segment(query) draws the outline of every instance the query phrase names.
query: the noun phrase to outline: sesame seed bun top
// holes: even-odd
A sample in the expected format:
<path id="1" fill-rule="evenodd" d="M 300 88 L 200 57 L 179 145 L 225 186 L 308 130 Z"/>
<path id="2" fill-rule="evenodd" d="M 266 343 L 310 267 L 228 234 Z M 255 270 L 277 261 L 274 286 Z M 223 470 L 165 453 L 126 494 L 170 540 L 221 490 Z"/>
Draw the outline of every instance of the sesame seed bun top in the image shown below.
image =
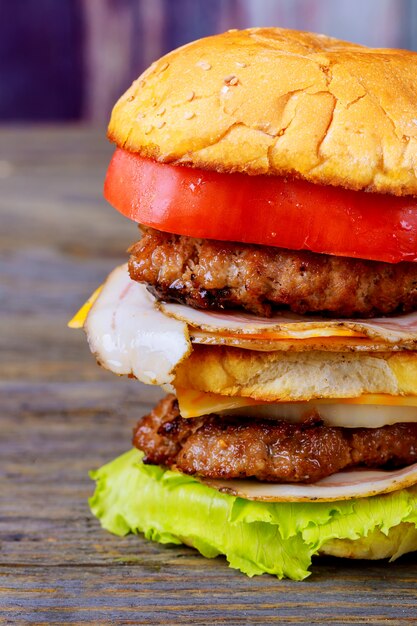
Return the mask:
<path id="1" fill-rule="evenodd" d="M 402 50 L 372 49 L 320 35 L 276 28 L 253 29 L 232 31 L 193 42 L 168 54 L 155 63 L 138 78 L 114 106 L 109 127 L 109 136 L 119 147 L 165 162 L 188 165 L 225 172 L 245 172 L 249 174 L 294 175 L 315 183 L 337 185 L 356 190 L 363 189 L 399 195 L 417 194 L 417 53 Z"/>

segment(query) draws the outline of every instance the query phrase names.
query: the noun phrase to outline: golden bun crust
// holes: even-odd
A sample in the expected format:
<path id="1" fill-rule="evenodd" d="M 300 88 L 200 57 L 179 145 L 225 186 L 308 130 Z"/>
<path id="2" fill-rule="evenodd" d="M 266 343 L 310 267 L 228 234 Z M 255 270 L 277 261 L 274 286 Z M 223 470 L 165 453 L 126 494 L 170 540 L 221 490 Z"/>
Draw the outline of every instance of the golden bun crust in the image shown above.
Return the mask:
<path id="1" fill-rule="evenodd" d="M 305 401 L 317 398 L 342 398 L 357 397 L 363 394 L 417 395 L 417 352 L 398 353 L 334 353 L 314 351 L 308 352 L 261 352 L 229 347 L 195 345 L 192 354 L 178 366 L 174 383 L 175 388 L 191 389 L 228 396 L 239 396 L 268 401 Z"/>
<path id="2" fill-rule="evenodd" d="M 404 554 L 417 550 L 417 528 L 411 523 L 404 522 L 391 528 L 386 536 L 379 528 L 374 530 L 365 537 L 356 540 L 342 539 L 334 539 L 325 543 L 320 550 L 320 554 L 338 557 L 357 559 L 367 559 L 374 560 L 388 558 L 394 560 Z"/>
<path id="3" fill-rule="evenodd" d="M 372 49 L 316 34 L 277 28 L 254 28 L 241 31 L 232 31 L 193 42 L 168 54 L 155 63 L 136 80 L 114 107 L 109 127 L 109 136 L 118 146 L 162 162 L 181 164 L 227 172 L 244 172 L 250 174 L 293 175 L 315 183 L 337 185 L 356 190 L 362 189 L 399 195 L 417 194 L 417 53 L 402 50 Z"/>

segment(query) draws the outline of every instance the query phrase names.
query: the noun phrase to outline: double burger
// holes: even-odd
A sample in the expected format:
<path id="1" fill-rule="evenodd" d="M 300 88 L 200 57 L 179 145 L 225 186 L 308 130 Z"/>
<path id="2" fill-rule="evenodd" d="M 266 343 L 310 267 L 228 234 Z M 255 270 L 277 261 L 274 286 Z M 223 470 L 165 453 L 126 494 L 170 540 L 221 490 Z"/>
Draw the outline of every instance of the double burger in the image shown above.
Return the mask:
<path id="1" fill-rule="evenodd" d="M 313 555 L 394 559 L 417 546 L 417 54 L 401 50 L 371 49 L 320 35 L 276 28 L 256 28 L 204 38 L 167 54 L 141 75 L 114 106 L 108 136 L 117 145 L 105 181 L 105 197 L 120 212 L 140 225 L 141 238 L 131 246 L 129 264 L 115 269 L 71 323 L 84 329 L 98 363 L 111 371 L 162 387 L 167 395 L 134 428 L 133 449 L 93 473 L 98 486 L 89 504 L 104 528 L 121 535 L 140 532 L 154 541 L 189 544 L 208 557 L 224 554 L 231 566 L 251 576 L 265 572 L 295 579 L 306 578 Z"/>

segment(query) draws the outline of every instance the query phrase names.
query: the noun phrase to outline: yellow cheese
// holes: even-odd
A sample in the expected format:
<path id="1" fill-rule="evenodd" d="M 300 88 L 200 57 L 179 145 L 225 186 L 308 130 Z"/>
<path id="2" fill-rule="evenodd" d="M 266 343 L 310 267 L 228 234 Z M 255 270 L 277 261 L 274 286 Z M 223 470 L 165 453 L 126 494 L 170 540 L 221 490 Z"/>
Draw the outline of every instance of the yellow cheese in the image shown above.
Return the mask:
<path id="1" fill-rule="evenodd" d="M 244 332 L 244 339 L 275 340 L 291 339 L 300 341 L 313 338 L 318 338 L 349 337 L 364 338 L 365 334 L 346 328 L 342 328 L 331 326 L 327 326 L 323 323 L 320 327 L 309 329 L 306 331 L 299 331 L 299 335 L 305 334 L 305 336 L 293 337 L 291 335 L 288 331 L 265 331 L 259 330 L 259 332 Z M 212 333 L 219 336 L 232 337 L 242 337 L 242 333 L 224 330 L 220 330 L 220 331 Z"/>
<path id="2" fill-rule="evenodd" d="M 79 329 L 83 328 L 85 322 L 88 314 L 92 306 L 97 299 L 102 289 L 102 285 L 100 285 L 82 306 L 68 323 L 67 326 L 72 329 Z"/>
<path id="3" fill-rule="evenodd" d="M 191 389 L 176 388 L 176 395 L 178 400 L 181 416 L 185 418 L 195 417 L 232 409 L 263 404 L 269 404 L 266 402 L 260 402 L 249 398 L 225 396 L 218 394 L 203 392 L 197 390 Z"/>
<path id="4" fill-rule="evenodd" d="M 213 413 L 246 407 L 250 407 L 259 405 L 278 404 L 277 402 L 272 403 L 253 400 L 253 399 L 236 396 L 232 397 L 190 389 L 176 388 L 176 394 L 178 399 L 181 416 L 185 418 L 196 417 Z M 323 404 L 341 404 L 372 405 L 395 406 L 417 406 L 417 396 L 396 396 L 388 394 L 363 394 L 362 396 L 354 398 L 317 399 L 310 403 L 316 405 Z"/>

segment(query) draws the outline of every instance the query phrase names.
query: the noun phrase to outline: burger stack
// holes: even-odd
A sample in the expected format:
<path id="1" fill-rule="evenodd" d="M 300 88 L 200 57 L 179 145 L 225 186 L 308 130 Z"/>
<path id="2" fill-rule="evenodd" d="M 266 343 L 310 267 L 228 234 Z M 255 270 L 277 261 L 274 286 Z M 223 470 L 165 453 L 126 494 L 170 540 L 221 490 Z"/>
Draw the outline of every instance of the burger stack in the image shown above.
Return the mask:
<path id="1" fill-rule="evenodd" d="M 115 269 L 70 324 L 84 328 L 95 359 L 110 371 L 163 387 L 167 396 L 134 426 L 133 449 L 92 474 L 98 484 L 89 504 L 103 527 L 117 534 L 139 533 L 162 543 L 187 543 L 209 558 L 223 553 L 232 566 L 251 576 L 267 572 L 280 577 L 305 578 L 314 554 L 359 558 L 394 558 L 417 548 L 417 114 L 416 53 L 363 47 L 320 35 L 276 28 L 232 31 L 188 44 L 155 62 L 118 101 L 112 113 L 108 136 L 117 145 L 105 181 L 105 196 L 116 209 L 141 225 L 141 239 L 130 248 L 129 264 Z"/>

